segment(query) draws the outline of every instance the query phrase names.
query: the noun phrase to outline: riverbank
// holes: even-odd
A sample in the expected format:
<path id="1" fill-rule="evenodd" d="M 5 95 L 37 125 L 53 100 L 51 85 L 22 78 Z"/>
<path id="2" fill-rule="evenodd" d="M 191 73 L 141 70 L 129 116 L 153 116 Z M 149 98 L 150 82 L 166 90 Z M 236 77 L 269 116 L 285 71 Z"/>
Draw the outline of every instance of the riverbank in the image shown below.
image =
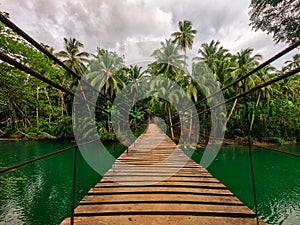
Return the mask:
<path id="1" fill-rule="evenodd" d="M 72 137 L 64 138 L 57 138 L 53 136 L 46 134 L 42 134 L 30 136 L 30 135 L 23 134 L 21 135 L 17 132 L 1 137 L 0 135 L 0 141 L 30 141 L 51 140 L 55 140 L 59 141 L 68 140 L 74 139 Z M 264 141 L 252 140 L 252 144 L 258 146 L 271 146 L 288 145 L 292 145 L 299 144 L 296 140 L 292 141 L 286 141 L 282 139 L 278 138 L 269 138 L 270 141 Z M 248 145 L 248 143 L 247 138 L 243 138 L 239 137 L 234 139 L 232 138 L 224 138 L 223 140 L 223 144 L 226 145 L 240 145 L 244 146 Z M 207 144 L 202 140 L 203 142 L 199 141 L 201 142 L 197 145 L 197 147 L 202 148 Z M 106 138 L 102 140 L 105 141 L 117 141 L 115 140 L 109 140 Z"/>

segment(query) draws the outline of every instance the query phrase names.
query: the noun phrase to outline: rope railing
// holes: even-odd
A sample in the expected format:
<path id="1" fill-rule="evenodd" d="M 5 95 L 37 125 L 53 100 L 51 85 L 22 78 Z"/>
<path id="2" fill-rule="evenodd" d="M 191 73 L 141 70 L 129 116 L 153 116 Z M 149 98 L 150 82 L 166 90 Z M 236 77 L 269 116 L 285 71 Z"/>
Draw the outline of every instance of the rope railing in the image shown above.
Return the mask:
<path id="1" fill-rule="evenodd" d="M 50 85 L 55 88 L 71 95 L 72 97 L 77 96 L 82 99 L 88 104 L 94 106 L 103 112 L 110 114 L 108 111 L 89 101 L 85 98 L 84 91 L 79 96 L 78 93 L 73 93 L 71 90 L 56 83 L 30 68 L 24 65 L 0 51 L 0 60 L 1 60 L 18 69 Z M 40 51 L 60 66 L 71 75 L 81 81 L 81 77 L 50 52 L 7 18 L 0 12 L 0 21 L 23 38 Z M 76 174 L 77 166 L 76 168 L 78 144 L 74 145 L 30 160 L 5 168 L 0 170 L 0 174 L 3 174 L 26 165 L 42 160 L 55 155 L 69 151 L 72 149 L 74 150 L 74 170 L 72 199 L 71 214 L 71 224 L 74 224 L 74 217 L 76 185 Z M 300 66 L 288 72 L 282 73 L 282 74 L 248 90 L 244 89 L 242 93 L 228 99 L 223 103 L 217 104 L 194 115 L 191 115 L 191 118 L 201 115 L 225 104 L 246 96 L 260 89 L 296 74 L 300 72 Z M 300 46 L 300 41 L 298 41 L 261 64 L 245 75 L 237 79 L 209 96 L 205 97 L 195 104 L 196 105 L 200 104 L 212 97 L 218 94 L 240 82 L 246 79 L 250 76 L 276 60 L 299 46 Z M 253 186 L 254 196 L 256 198 L 253 166 L 251 146 L 262 148 L 276 152 L 287 154 L 293 156 L 300 157 L 300 155 L 271 148 L 257 145 L 251 145 L 249 140 L 251 170 Z M 110 102 L 114 102 L 103 94 L 99 92 L 100 96 Z M 83 79 L 83 82 L 98 93 L 97 90 Z M 257 209 L 257 205 L 255 205 L 255 209 L 257 223 L 258 225 Z M 181 121 L 171 126 L 176 126 L 182 123 L 184 121 Z M 93 140 L 80 145 L 83 145 L 97 141 Z M 256 199 L 254 199 L 255 204 L 256 204 Z"/>
<path id="2" fill-rule="evenodd" d="M 93 86 L 84 79 L 81 79 L 82 77 L 76 73 L 71 69 L 64 63 L 35 40 L 24 31 L 11 21 L 3 15 L 0 10 L 0 21 L 23 38 L 36 48 L 43 53 L 52 60 L 59 65 L 72 76 L 79 80 L 83 82 L 83 84 L 90 88 L 97 93 L 106 100 L 112 103 L 113 103 L 113 100 L 108 98 L 108 97 L 103 94 Z M 81 90 L 83 99 L 86 103 L 87 100 L 85 94 L 83 90 Z M 121 107 L 120 109 L 126 112 L 126 110 L 125 110 Z M 105 114 L 111 114 L 106 111 Z"/>
<path id="3" fill-rule="evenodd" d="M 0 170 L 0 174 L 1 174 L 12 171 L 13 170 L 21 167 L 41 160 L 49 157 L 52 156 L 68 151 L 75 148 L 78 145 L 74 145 L 69 147 L 68 147 L 57 151 L 52 153 L 47 154 L 40 157 L 35 158 L 31 160 L 26 161 L 22 163 L 17 164 Z"/>
<path id="4" fill-rule="evenodd" d="M 210 95 L 202 99 L 195 104 L 195 106 L 198 105 L 219 94 L 233 86 L 251 76 L 252 75 L 265 67 L 275 61 L 288 53 L 293 50 L 300 46 L 300 41 L 297 41 L 288 47 L 283 50 L 264 62 L 259 65 L 246 74 L 240 77 L 229 84 L 223 87 L 217 91 Z M 191 107 L 190 107 L 185 110 L 187 110 L 191 109 Z"/>
<path id="5" fill-rule="evenodd" d="M 244 92 L 226 100 L 225 101 L 225 102 L 217 104 L 196 114 L 191 116 L 189 119 L 201 115 L 210 111 L 218 107 L 223 106 L 227 103 L 228 103 L 240 98 L 252 93 L 256 91 L 272 84 L 282 80 L 296 74 L 300 72 L 300 67 L 299 67 L 284 73 L 259 85 L 256 86 Z M 178 125 L 182 124 L 183 120 L 179 122 L 172 125 L 173 127 Z"/>
<path id="6" fill-rule="evenodd" d="M 278 153 L 285 154 L 290 156 L 294 156 L 295 157 L 300 158 L 300 154 L 295 153 L 281 150 L 274 148 L 273 148 L 266 146 L 261 145 L 253 144 L 254 147 L 260 148 L 271 151 Z"/>
<path id="7" fill-rule="evenodd" d="M 59 65 L 64 69 L 72 76 L 78 79 L 79 80 L 81 80 L 81 76 L 80 76 L 76 73 L 60 60 L 41 45 L 11 21 L 7 18 L 0 12 L 0 21 L 12 30 L 22 37 L 31 44 L 47 56 L 52 60 Z M 114 102 L 106 96 L 100 92 L 99 91 L 100 96 L 107 100 L 111 102 Z M 95 91 L 98 92 L 97 90 L 83 79 L 84 84 L 87 85 Z"/>
<path id="8" fill-rule="evenodd" d="M 83 100 L 87 103 L 95 107 L 105 113 L 109 115 L 110 115 L 110 111 L 109 113 L 108 111 L 93 103 L 86 99 L 84 95 L 82 96 L 78 95 L 78 92 L 74 93 L 69 89 L 60 85 L 45 77 L 39 73 L 22 64 L 15 60 L 5 54 L 0 50 L 0 59 L 5 62 L 26 73 L 48 84 L 57 89 L 69 94 L 74 97 L 75 96 L 76 96 Z"/>
<path id="9" fill-rule="evenodd" d="M 5 168 L 0 170 L 0 174 L 1 174 L 12 171 L 13 170 L 29 164 L 36 162 L 49 157 L 71 150 L 79 146 L 80 146 L 92 143 L 98 140 L 99 139 L 94 139 L 96 140 L 93 140 L 83 143 L 79 145 L 76 144 L 66 148 L 58 150 L 54 152 L 38 157 L 21 163 Z"/>

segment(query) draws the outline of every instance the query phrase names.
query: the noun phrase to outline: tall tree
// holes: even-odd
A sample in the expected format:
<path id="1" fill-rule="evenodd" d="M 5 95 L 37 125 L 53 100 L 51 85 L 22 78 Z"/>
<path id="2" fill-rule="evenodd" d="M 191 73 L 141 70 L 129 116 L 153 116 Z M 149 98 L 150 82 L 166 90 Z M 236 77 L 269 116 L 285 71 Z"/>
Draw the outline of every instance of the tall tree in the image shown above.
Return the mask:
<path id="1" fill-rule="evenodd" d="M 242 76 L 246 75 L 249 72 L 256 66 L 260 63 L 257 61 L 262 59 L 262 55 L 258 54 L 252 55 L 254 54 L 252 54 L 254 50 L 255 49 L 249 48 L 239 51 L 236 56 L 231 56 L 233 57 L 236 64 L 236 66 L 235 70 L 231 73 L 232 75 L 232 80 L 235 80 Z M 244 91 L 243 89 L 250 88 L 254 87 L 256 84 L 260 82 L 260 77 L 256 75 L 258 74 L 253 74 L 245 80 L 239 83 L 233 87 L 233 93 L 240 93 Z M 227 118 L 227 122 L 228 122 L 236 106 L 238 100 L 237 98 L 234 102 Z"/>
<path id="2" fill-rule="evenodd" d="M 142 86 L 145 79 L 142 78 L 145 78 L 147 76 L 144 70 L 142 73 L 142 67 L 136 65 L 134 66 L 131 65 L 127 70 L 127 81 L 130 82 L 130 90 L 132 98 L 132 107 L 134 106 L 135 102 L 136 95 L 139 89 Z"/>
<path id="3" fill-rule="evenodd" d="M 166 116 L 166 119 L 169 123 L 171 135 L 171 137 L 173 140 L 175 139 L 173 123 L 172 108 L 173 110 L 172 104 L 178 103 L 180 100 L 181 95 L 180 94 L 170 79 L 154 79 L 156 80 L 152 81 L 150 87 L 153 93 L 154 99 L 153 97 L 155 107 L 160 106 L 164 107 L 164 111 Z M 158 98 L 159 94 L 161 94 L 165 97 L 166 101 L 162 101 Z"/>
<path id="4" fill-rule="evenodd" d="M 218 41 L 213 40 L 209 43 L 203 43 L 198 51 L 198 52 L 200 56 L 199 57 L 195 57 L 195 59 L 206 63 L 211 70 L 213 74 L 217 77 L 217 79 L 220 83 L 221 86 L 225 85 L 228 79 L 229 73 L 233 70 L 233 66 L 231 64 L 231 55 L 228 50 L 220 46 L 220 42 Z"/>
<path id="5" fill-rule="evenodd" d="M 293 56 L 292 60 L 289 60 L 285 62 L 285 63 L 287 67 L 287 69 L 294 69 L 298 67 L 300 67 L 300 54 L 297 54 Z"/>
<path id="6" fill-rule="evenodd" d="M 155 70 L 152 70 L 157 74 L 153 74 L 156 75 L 163 74 L 164 76 L 173 80 L 177 80 L 176 79 L 183 71 L 184 59 L 183 61 L 184 56 L 179 53 L 180 49 L 180 47 L 176 45 L 169 39 L 164 42 L 161 42 L 162 47 L 161 48 L 154 51 L 152 55 L 156 60 L 153 66 L 154 66 Z"/>
<path id="7" fill-rule="evenodd" d="M 97 54 L 96 59 L 91 61 L 91 64 L 87 71 L 86 75 L 85 75 L 87 79 L 91 80 L 91 85 L 95 87 L 110 99 L 112 99 L 121 89 L 124 85 L 124 83 L 120 77 L 120 75 L 123 71 L 122 70 L 124 66 L 123 63 L 123 59 L 116 54 L 116 53 L 105 50 L 99 49 Z"/>
<path id="8" fill-rule="evenodd" d="M 299 1 L 295 0 L 252 0 L 250 6 L 250 18 L 252 27 L 256 30 L 260 29 L 268 34 L 271 33 L 273 34 L 273 38 L 276 43 L 281 42 L 293 43 L 300 40 L 300 15 L 299 17 L 300 6 Z"/>
<path id="9" fill-rule="evenodd" d="M 178 25 L 179 29 L 179 31 L 172 33 L 172 35 L 170 36 L 174 37 L 174 43 L 176 43 L 184 50 L 185 56 L 185 61 L 186 59 L 186 52 L 187 48 L 192 49 L 194 37 L 197 32 L 196 30 L 192 29 L 192 25 L 191 21 L 185 20 L 183 21 L 179 21 Z"/>
<path id="10" fill-rule="evenodd" d="M 84 72 L 86 67 L 85 64 L 89 62 L 88 58 L 90 54 L 84 51 L 80 53 L 80 48 L 83 48 L 84 46 L 83 44 L 74 38 L 64 38 L 64 46 L 65 50 L 58 52 L 57 55 L 58 57 L 62 58 L 64 63 L 72 70 L 77 74 L 81 76 Z"/>

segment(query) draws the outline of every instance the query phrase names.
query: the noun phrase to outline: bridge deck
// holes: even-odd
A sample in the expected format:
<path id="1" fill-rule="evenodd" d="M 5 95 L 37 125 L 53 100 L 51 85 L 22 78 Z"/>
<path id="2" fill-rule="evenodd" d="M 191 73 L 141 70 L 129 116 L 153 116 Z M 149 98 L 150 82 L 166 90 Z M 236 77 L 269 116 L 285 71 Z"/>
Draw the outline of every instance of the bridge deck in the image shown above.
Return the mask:
<path id="1" fill-rule="evenodd" d="M 150 124 L 148 130 L 138 139 L 136 143 L 129 148 L 129 154 L 123 153 L 116 161 L 112 168 L 108 171 L 100 182 L 95 187 L 90 189 L 89 193 L 84 197 L 75 211 L 75 224 L 80 225 L 86 224 L 113 225 L 123 225 L 130 224 L 134 225 L 169 224 L 175 225 L 190 224 L 205 225 L 216 224 L 228 224 L 233 225 L 237 224 L 250 225 L 255 224 L 255 215 L 249 208 L 245 206 L 221 183 L 216 179 L 207 171 L 191 160 L 154 124 Z"/>

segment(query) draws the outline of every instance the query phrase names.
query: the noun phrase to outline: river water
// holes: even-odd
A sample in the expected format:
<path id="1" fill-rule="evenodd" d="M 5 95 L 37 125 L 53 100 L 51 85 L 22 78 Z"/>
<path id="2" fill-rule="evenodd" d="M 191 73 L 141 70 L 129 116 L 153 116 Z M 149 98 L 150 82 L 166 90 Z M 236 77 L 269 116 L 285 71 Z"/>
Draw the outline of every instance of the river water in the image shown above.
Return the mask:
<path id="1" fill-rule="evenodd" d="M 22 167 L 7 173 L 0 175 L 0 225 L 4 224 L 49 225 L 59 224 L 64 218 L 70 216 L 71 211 L 73 183 L 74 151 L 71 150 Z M 300 224 L 300 158 L 270 151 L 253 148 L 253 161 L 255 177 L 255 186 L 259 216 L 269 224 L 280 224 L 289 225 Z M 245 204 L 254 210 L 254 201 L 248 148 L 239 146 L 224 146 L 208 170 L 223 183 Z M 2 142 L 0 144 L 0 168 L 4 168 L 72 145 L 75 143 L 46 141 L 30 142 Z M 76 194 L 75 204 L 98 182 L 101 177 L 91 169 L 79 154 L 77 159 Z M 123 145 L 112 143 L 105 143 L 106 149 L 116 156 L 120 155 L 125 149 Z M 281 146 L 282 150 L 300 154 L 300 146 Z M 201 158 L 202 152 L 198 150 L 193 157 L 196 162 Z"/>

